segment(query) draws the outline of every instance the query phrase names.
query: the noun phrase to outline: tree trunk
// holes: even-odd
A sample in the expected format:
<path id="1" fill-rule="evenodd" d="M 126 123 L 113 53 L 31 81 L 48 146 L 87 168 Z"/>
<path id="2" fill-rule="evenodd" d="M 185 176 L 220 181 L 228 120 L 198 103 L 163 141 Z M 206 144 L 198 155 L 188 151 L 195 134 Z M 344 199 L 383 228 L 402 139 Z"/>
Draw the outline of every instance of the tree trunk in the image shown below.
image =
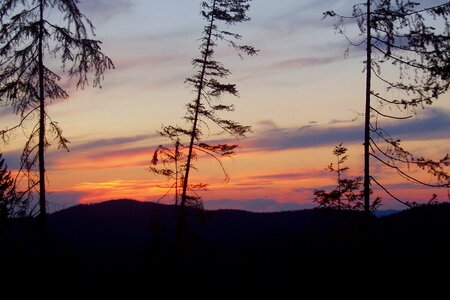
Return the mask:
<path id="1" fill-rule="evenodd" d="M 337 174 L 338 178 L 337 182 L 338 194 L 339 198 L 338 199 L 338 211 L 341 211 L 341 197 L 342 199 L 341 190 L 341 170 L 340 165 L 341 165 L 340 161 L 340 157 L 338 154 L 337 169 Z"/>
<path id="2" fill-rule="evenodd" d="M 199 85 L 197 93 L 195 109 L 195 114 L 192 129 L 189 147 L 186 167 L 184 180 L 182 188 L 182 193 L 181 198 L 180 205 L 181 206 L 177 207 L 178 217 L 176 233 L 176 248 L 179 253 L 177 254 L 182 254 L 181 247 L 181 240 L 182 232 L 184 227 L 185 219 L 185 210 L 187 199 L 187 190 L 191 165 L 193 150 L 197 128 L 202 91 L 203 91 L 206 68 L 208 57 L 210 51 L 212 34 L 212 30 L 214 22 L 214 14 L 212 14 L 209 29 L 206 47 L 203 59 L 203 62 Z M 214 12 L 216 5 L 216 1 L 213 2 L 212 12 Z"/>
<path id="3" fill-rule="evenodd" d="M 179 151 L 180 143 L 178 139 L 177 140 L 175 144 L 175 156 L 174 154 L 175 162 L 175 206 L 178 207 L 179 197 L 179 186 L 178 188 L 179 182 L 179 166 L 178 168 Z"/>
<path id="4" fill-rule="evenodd" d="M 203 64 L 200 79 L 200 81 L 197 93 L 195 114 L 194 119 L 188 153 L 185 175 L 180 206 L 182 211 L 183 211 L 186 204 L 187 196 L 187 186 L 188 186 L 190 170 L 192 157 L 194 143 L 195 141 L 195 134 L 197 129 L 199 110 L 201 101 L 201 97 L 204 85 L 204 80 L 206 69 L 207 61 L 211 45 L 212 29 L 214 22 L 214 16 L 212 13 L 209 29 L 206 47 L 203 60 Z M 212 11 L 214 11 L 216 6 L 216 0 L 213 3 Z"/>
<path id="5" fill-rule="evenodd" d="M 43 0 L 40 0 L 40 19 L 38 53 L 39 59 L 38 64 L 39 62 L 39 140 L 38 149 L 39 171 L 39 209 L 40 207 L 39 216 L 40 222 L 42 226 L 45 226 L 46 216 L 46 199 L 45 176 L 45 147 L 46 142 L 45 135 L 46 129 L 45 118 L 46 120 L 45 107 L 44 78 L 43 48 L 44 28 L 44 22 L 43 15 L 44 7 Z"/>
<path id="6" fill-rule="evenodd" d="M 365 119 L 364 142 L 364 210 L 366 214 L 370 214 L 370 134 L 371 100 L 371 79 L 372 71 L 371 67 L 372 55 L 372 48 L 371 43 L 372 39 L 371 34 L 371 0 L 367 0 L 367 47 L 366 52 L 367 56 L 366 61 L 366 88 L 365 111 Z"/>

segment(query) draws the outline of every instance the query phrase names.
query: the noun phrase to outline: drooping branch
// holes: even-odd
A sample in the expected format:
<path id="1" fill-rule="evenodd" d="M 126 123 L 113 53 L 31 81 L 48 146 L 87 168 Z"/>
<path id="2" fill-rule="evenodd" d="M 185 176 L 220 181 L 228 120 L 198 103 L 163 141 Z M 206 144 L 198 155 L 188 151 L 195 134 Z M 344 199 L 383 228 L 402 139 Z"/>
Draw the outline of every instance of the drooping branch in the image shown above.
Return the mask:
<path id="1" fill-rule="evenodd" d="M 425 186 L 433 188 L 448 188 L 450 187 L 450 183 L 436 184 L 430 184 L 420 180 L 412 176 L 407 174 L 406 172 L 402 170 L 397 166 L 388 162 L 387 162 L 375 155 L 371 153 L 370 155 L 378 161 L 382 163 L 384 165 L 390 168 L 395 170 L 401 176 L 409 181 Z"/>
<path id="2" fill-rule="evenodd" d="M 404 120 L 412 118 L 412 116 L 407 116 L 403 117 L 388 115 L 383 113 L 376 109 L 371 106 L 371 110 L 377 113 L 377 114 L 387 118 L 399 120 Z"/>
<path id="3" fill-rule="evenodd" d="M 45 151 L 50 145 L 50 136 L 56 140 L 58 148 L 67 149 L 69 141 L 63 136 L 63 132 L 59 124 L 51 119 L 45 107 L 54 101 L 67 99 L 69 95 L 60 84 L 62 78 L 77 80 L 77 88 L 84 88 L 91 81 L 94 87 L 99 87 L 105 71 L 114 68 L 112 61 L 101 50 L 101 42 L 90 38 L 89 32 L 94 36 L 94 26 L 78 9 L 76 0 L 40 1 L 6 0 L 0 4 L 0 101 L 2 105 L 11 106 L 14 113 L 20 116 L 18 124 L 0 131 L 1 138 L 6 142 L 9 134 L 22 127 L 27 140 L 22 151 L 20 168 L 16 178 L 16 184 L 23 179 L 28 187 L 24 194 L 29 194 L 37 190 L 39 194 L 39 215 L 44 219 L 46 210 L 45 187 Z M 58 23 L 52 22 L 50 11 L 59 13 L 61 17 Z M 37 123 L 27 131 L 27 123 L 33 121 L 33 117 L 37 117 Z M 60 64 L 61 70 L 54 70 L 55 62 Z"/>
<path id="4" fill-rule="evenodd" d="M 370 157 L 385 166 L 394 169 L 401 177 L 413 182 L 427 186 L 448 188 L 450 179 L 445 168 L 449 165 L 448 156 L 439 161 L 414 156 L 400 145 L 400 141 L 392 139 L 382 127 L 380 117 L 398 120 L 411 119 L 409 115 L 404 117 L 384 113 L 382 109 L 391 105 L 396 107 L 400 110 L 414 109 L 419 106 L 430 105 L 450 88 L 450 72 L 448 67 L 450 60 L 450 26 L 448 19 L 450 12 L 450 3 L 446 3 L 418 9 L 420 2 L 408 0 L 398 1 L 370 0 L 353 6 L 353 12 L 351 16 L 343 16 L 330 11 L 324 13 L 324 17 L 332 17 L 336 19 L 335 28 L 337 32 L 343 34 L 351 46 L 355 45 L 344 30 L 348 20 L 356 21 L 359 31 L 358 37 L 365 36 L 367 58 L 365 62 L 366 81 L 365 142 L 365 189 L 367 193 L 370 180 L 374 180 L 374 176 L 369 173 Z M 409 173 L 409 165 L 414 165 L 434 177 L 438 183 L 430 184 L 416 178 Z M 372 90 L 372 78 L 377 79 L 389 95 L 385 96 L 379 91 Z M 392 72 L 385 72 L 384 68 L 399 68 L 398 80 L 388 78 L 387 74 L 392 76 Z M 380 109 L 370 105 L 371 96 L 375 97 L 380 103 Z M 386 150 L 379 145 L 386 142 Z M 375 134 L 379 139 L 374 139 L 370 134 Z M 438 22 L 442 22 L 443 26 L 435 26 Z M 433 24 L 429 25 L 431 19 Z"/>
<path id="5" fill-rule="evenodd" d="M 410 208 L 412 208 L 412 205 L 407 202 L 403 201 L 397 197 L 392 194 L 389 190 L 380 183 L 373 177 L 371 177 L 372 182 L 373 181 L 382 189 L 392 198 L 402 204 Z"/>

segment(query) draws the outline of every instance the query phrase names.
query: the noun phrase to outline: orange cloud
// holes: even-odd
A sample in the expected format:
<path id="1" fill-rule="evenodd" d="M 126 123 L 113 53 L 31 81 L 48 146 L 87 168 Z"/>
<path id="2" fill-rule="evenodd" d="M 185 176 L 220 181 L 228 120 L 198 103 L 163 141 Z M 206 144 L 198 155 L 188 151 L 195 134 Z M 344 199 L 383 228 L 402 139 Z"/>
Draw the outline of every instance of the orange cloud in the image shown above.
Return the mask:
<path id="1" fill-rule="evenodd" d="M 53 163 L 52 170 L 81 170 L 114 169 L 134 167 L 147 167 L 151 159 L 152 151 L 152 147 L 138 147 L 140 148 L 125 149 L 106 152 L 100 150 L 95 154 L 93 150 L 87 153 L 78 153 L 69 158 L 67 154 L 63 156 L 59 156 Z"/>

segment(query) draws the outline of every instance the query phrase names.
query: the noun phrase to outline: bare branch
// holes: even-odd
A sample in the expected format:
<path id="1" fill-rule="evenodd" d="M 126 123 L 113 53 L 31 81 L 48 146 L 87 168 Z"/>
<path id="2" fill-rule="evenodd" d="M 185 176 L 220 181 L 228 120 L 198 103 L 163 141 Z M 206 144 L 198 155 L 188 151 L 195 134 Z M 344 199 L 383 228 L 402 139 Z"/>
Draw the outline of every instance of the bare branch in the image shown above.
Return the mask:
<path id="1" fill-rule="evenodd" d="M 373 177 L 371 177 L 372 182 L 373 181 L 381 188 L 391 197 L 395 200 L 404 205 L 410 207 L 408 208 L 412 208 L 412 205 L 406 202 L 401 200 L 397 197 L 395 196 L 387 189 Z"/>
<path id="2" fill-rule="evenodd" d="M 412 116 L 400 117 L 396 116 L 388 115 L 382 113 L 378 110 L 372 107 L 371 106 L 371 110 L 376 112 L 377 114 L 387 118 L 395 119 L 400 120 L 404 120 L 412 118 Z"/>

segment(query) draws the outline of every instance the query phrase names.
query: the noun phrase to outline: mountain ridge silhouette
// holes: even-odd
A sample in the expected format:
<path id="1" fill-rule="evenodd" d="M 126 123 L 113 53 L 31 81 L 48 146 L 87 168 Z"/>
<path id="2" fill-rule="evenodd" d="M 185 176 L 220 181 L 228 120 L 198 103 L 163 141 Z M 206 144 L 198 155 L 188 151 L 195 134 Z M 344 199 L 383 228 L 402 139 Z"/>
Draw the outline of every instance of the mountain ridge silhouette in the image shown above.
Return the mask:
<path id="1" fill-rule="evenodd" d="M 49 215 L 48 224 L 49 256 L 45 266 L 56 271 L 52 273 L 95 282 L 101 279 L 109 282 L 126 279 L 130 281 L 153 277 L 166 278 L 176 273 L 189 279 L 202 278 L 207 281 L 225 280 L 230 277 L 243 279 L 255 278 L 276 280 L 297 272 L 318 276 L 324 270 L 337 276 L 340 270 L 349 269 L 357 272 L 366 270 L 361 262 L 369 256 L 371 265 L 395 265 L 405 271 L 420 264 L 424 266 L 448 265 L 448 254 L 450 250 L 450 204 L 429 205 L 399 212 L 388 216 L 367 220 L 365 214 L 357 212 L 315 209 L 269 213 L 258 213 L 236 210 L 203 211 L 187 207 L 187 226 L 181 251 L 176 246 L 176 233 L 177 206 L 129 200 L 115 200 L 94 204 L 81 204 Z M 11 243 L 11 253 L 2 254 L 22 259 L 25 267 L 35 266 L 37 256 L 34 250 L 37 244 L 34 234 L 22 225 L 4 241 Z M 408 265 L 413 260 L 415 265 Z"/>

